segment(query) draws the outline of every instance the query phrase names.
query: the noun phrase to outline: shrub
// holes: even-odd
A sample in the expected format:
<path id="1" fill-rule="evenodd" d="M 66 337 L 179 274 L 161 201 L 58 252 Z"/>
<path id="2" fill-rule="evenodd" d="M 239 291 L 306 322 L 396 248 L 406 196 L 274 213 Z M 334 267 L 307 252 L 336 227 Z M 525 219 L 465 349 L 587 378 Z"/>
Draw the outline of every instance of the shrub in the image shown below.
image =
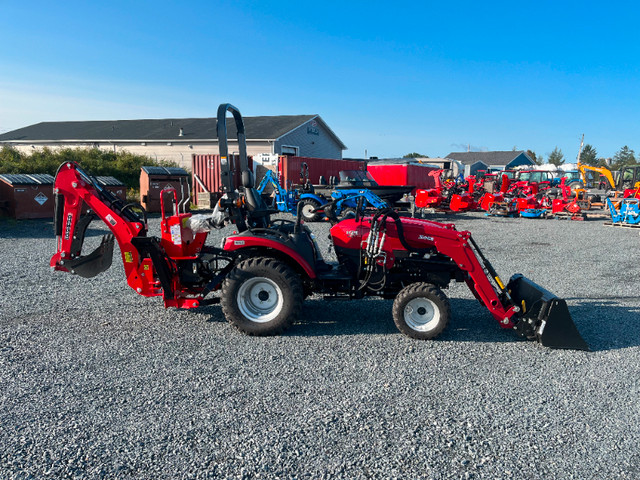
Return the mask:
<path id="1" fill-rule="evenodd" d="M 96 148 L 88 149 L 79 149 L 67 148 L 54 151 L 46 147 L 27 155 L 9 146 L 3 146 L 0 152 L 0 173 L 46 173 L 55 175 L 60 164 L 70 161 L 77 163 L 93 175 L 98 176 L 112 176 L 123 182 L 129 189 L 139 189 L 140 170 L 142 166 L 177 166 L 174 162 L 159 161 L 150 157 L 123 152 L 115 153 L 101 150 Z"/>

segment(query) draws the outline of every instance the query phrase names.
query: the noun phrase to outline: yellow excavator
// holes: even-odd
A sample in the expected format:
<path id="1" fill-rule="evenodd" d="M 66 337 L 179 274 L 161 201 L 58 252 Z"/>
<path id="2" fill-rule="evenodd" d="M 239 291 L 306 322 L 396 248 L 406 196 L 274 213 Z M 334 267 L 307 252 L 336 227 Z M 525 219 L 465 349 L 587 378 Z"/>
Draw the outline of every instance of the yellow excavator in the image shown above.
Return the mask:
<path id="1" fill-rule="evenodd" d="M 605 184 L 605 190 L 613 189 L 614 191 L 616 188 L 616 183 L 612 172 L 608 168 L 604 167 L 597 167 L 581 163 L 577 163 L 577 168 L 580 173 L 583 183 L 585 186 L 589 184 L 589 180 L 587 176 L 586 172 L 591 171 L 597 173 L 602 176 L 604 176 L 608 183 L 609 184 Z"/>
<path id="2" fill-rule="evenodd" d="M 591 183 L 586 172 L 591 171 L 605 177 L 608 182 L 608 187 L 605 183 L 605 190 L 610 190 L 608 189 L 616 190 L 616 182 L 612 173 L 607 167 L 597 167 L 581 163 L 581 157 L 584 141 L 584 133 L 582 136 L 579 152 L 577 158 L 577 169 L 580 174 L 583 186 L 585 188 Z"/>

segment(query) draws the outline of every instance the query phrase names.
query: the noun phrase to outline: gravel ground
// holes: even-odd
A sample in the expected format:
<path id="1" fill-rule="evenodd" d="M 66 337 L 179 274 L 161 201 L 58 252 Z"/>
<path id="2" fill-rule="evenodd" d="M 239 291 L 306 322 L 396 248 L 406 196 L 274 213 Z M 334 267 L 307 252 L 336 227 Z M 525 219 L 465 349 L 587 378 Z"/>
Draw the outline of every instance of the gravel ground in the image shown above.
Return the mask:
<path id="1" fill-rule="evenodd" d="M 604 227 L 601 220 L 573 221 L 491 218 L 475 213 L 434 219 L 455 222 L 460 230 L 470 230 L 504 280 L 518 271 L 567 300 L 575 322 L 593 352 L 559 351 L 521 340 L 499 326 L 461 283 L 448 290 L 454 319 L 440 339 L 420 342 L 398 334 L 391 318 L 391 301 L 373 300 L 343 302 L 311 297 L 305 302 L 304 318 L 282 337 L 247 338 L 226 323 L 217 305 L 189 311 L 164 310 L 161 299 L 139 297 L 126 284 L 118 251 L 111 269 L 90 280 L 51 271 L 47 265 L 55 247 L 50 221 L 0 221 L 0 425 L 0 478 L 391 478 L 638 479 L 640 475 L 640 388 L 640 276 L 638 272 L 638 230 Z M 325 253 L 328 247 L 326 224 L 312 224 Z M 102 227 L 91 225 L 87 242 L 97 246 Z M 225 232 L 215 232 L 208 241 L 216 246 Z M 159 235 L 158 218 L 152 220 L 152 233 Z"/>

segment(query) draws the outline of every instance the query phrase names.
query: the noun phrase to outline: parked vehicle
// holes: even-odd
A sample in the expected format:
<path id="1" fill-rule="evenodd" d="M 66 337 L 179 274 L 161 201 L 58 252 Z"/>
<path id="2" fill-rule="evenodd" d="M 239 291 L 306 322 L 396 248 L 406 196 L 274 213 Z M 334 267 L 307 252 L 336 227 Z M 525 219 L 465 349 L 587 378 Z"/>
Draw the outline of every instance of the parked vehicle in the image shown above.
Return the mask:
<path id="1" fill-rule="evenodd" d="M 551 182 L 551 187 L 559 187 L 561 182 L 564 177 L 565 181 L 565 184 L 569 186 L 573 191 L 573 186 L 578 186 L 582 187 L 584 184 L 583 177 L 582 173 L 578 170 L 570 170 L 564 172 L 560 175 L 553 178 Z"/>
<path id="2" fill-rule="evenodd" d="M 342 190 L 365 189 L 369 190 L 378 197 L 391 204 L 402 200 L 405 195 L 409 195 L 415 188 L 415 186 L 407 185 L 379 185 L 368 171 L 344 170 L 339 172 L 339 181 L 329 186 L 331 190 Z"/>
<path id="3" fill-rule="evenodd" d="M 311 189 L 305 193 L 295 190 L 288 190 L 281 186 L 274 172 L 270 170 L 267 170 L 256 190 L 260 195 L 264 195 L 265 190 L 270 186 L 273 190 L 271 194 L 272 201 L 269 206 L 275 211 L 296 214 L 299 202 L 303 205 L 301 213 L 306 221 L 319 221 L 323 216 L 313 211 L 318 207 L 328 202 L 324 197 L 317 195 Z"/>
<path id="4" fill-rule="evenodd" d="M 321 207 L 332 222 L 331 237 L 337 258 L 337 262 L 326 262 L 321 256 L 310 230 L 298 215 L 295 221 L 270 218 L 270 210 L 256 190 L 247 162 L 245 129 L 239 110 L 228 103 L 219 106 L 217 126 L 224 192 L 211 217 L 203 221 L 179 210 L 174 190 L 164 190 L 161 199 L 169 195 L 173 197 L 175 213 L 167 217 L 162 209 L 161 238 L 150 236 L 145 215 L 101 187 L 93 177 L 72 162 L 61 164 L 55 179 L 55 231 L 58 246 L 49 264 L 56 270 L 91 277 L 109 268 L 116 238 L 119 245 L 128 284 L 143 296 L 162 296 L 166 307 L 193 308 L 209 303 L 220 303 L 225 316 L 238 330 L 251 335 L 270 335 L 282 332 L 300 317 L 305 295 L 316 293 L 352 300 L 370 296 L 394 299 L 392 313 L 395 324 L 402 333 L 419 340 L 437 337 L 447 326 L 451 313 L 448 299 L 442 290 L 452 281 L 465 282 L 476 297 L 502 327 L 553 348 L 588 349 L 571 318 L 566 302 L 520 274 L 513 275 L 506 286 L 468 231 L 458 231 L 454 225 L 401 217 L 391 208 L 380 209 L 372 216 L 350 218 L 339 221 L 332 212 L 335 199 Z M 80 215 L 85 202 L 111 231 L 92 254 L 82 255 L 82 245 L 86 229 L 93 217 Z M 227 111 L 235 118 L 242 171 L 242 185 L 235 185 L 229 168 L 226 121 Z M 221 247 L 206 245 L 208 229 L 223 227 L 229 221 L 238 230 L 227 237 Z M 219 297 L 207 298 L 210 292 L 222 292 Z"/>

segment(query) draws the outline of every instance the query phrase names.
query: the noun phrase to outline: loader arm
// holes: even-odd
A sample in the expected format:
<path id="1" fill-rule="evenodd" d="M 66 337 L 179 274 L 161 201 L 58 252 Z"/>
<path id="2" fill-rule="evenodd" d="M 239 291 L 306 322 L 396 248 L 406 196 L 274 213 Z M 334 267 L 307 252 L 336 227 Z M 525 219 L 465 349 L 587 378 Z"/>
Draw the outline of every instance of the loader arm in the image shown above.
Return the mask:
<path id="1" fill-rule="evenodd" d="M 496 271 L 475 242 L 468 231 L 457 231 L 454 224 L 446 224 L 421 220 L 424 230 L 417 238 L 435 246 L 436 250 L 452 259 L 460 270 L 466 274 L 465 282 L 476 298 L 486 307 L 502 328 L 515 329 L 520 335 L 530 339 L 535 339 L 544 345 L 553 348 L 560 348 L 584 350 L 589 349 L 573 322 L 565 300 L 558 298 L 547 290 L 520 274 L 514 274 L 506 284 L 501 280 Z M 404 237 L 402 222 L 396 221 L 400 240 L 407 250 L 419 253 L 421 249 Z M 408 225 L 416 220 L 404 220 Z"/>
<path id="2" fill-rule="evenodd" d="M 75 163 L 68 162 L 61 165 L 57 173 L 54 187 L 55 203 L 55 216 L 54 225 L 57 242 L 57 248 L 49 263 L 55 270 L 67 272 L 85 277 L 92 277 L 106 270 L 111 264 L 114 239 L 118 241 L 128 285 L 143 296 L 156 296 L 163 295 L 173 298 L 173 288 L 171 278 L 171 266 L 160 250 L 157 239 L 147 237 L 147 228 L 145 220 L 136 214 L 128 205 L 101 187 Z M 104 222 L 112 233 L 103 237 L 101 245 L 89 255 L 82 255 L 82 246 L 86 229 L 94 215 Z M 83 214 L 87 206 L 91 211 Z"/>
<path id="3" fill-rule="evenodd" d="M 466 275 L 465 281 L 473 294 L 489 311 L 493 317 L 497 320 L 502 328 L 514 328 L 518 319 L 515 317 L 521 312 L 521 307 L 512 300 L 504 284 L 493 267 L 484 256 L 472 238 L 470 231 L 457 231 L 454 224 L 446 224 L 423 221 L 425 225 L 426 238 L 430 238 L 438 252 L 451 258 Z M 404 233 L 400 233 L 400 239 L 404 237 Z"/>

